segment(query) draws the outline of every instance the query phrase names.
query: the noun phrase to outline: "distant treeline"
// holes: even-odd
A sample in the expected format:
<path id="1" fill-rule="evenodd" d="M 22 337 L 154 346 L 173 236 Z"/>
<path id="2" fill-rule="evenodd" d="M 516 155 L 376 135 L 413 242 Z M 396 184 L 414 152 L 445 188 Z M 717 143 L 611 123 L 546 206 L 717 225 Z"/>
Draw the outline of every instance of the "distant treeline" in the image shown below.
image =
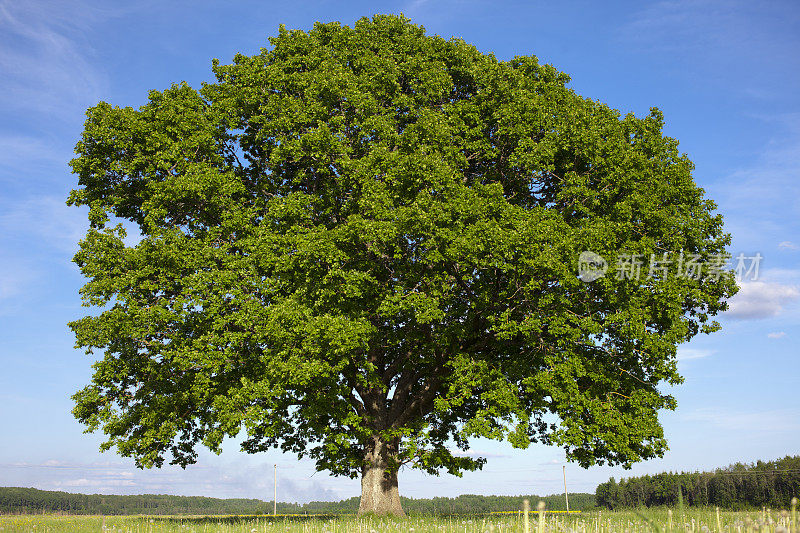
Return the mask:
<path id="1" fill-rule="evenodd" d="M 523 500 L 528 499 L 533 510 L 539 501 L 544 501 L 548 510 L 567 510 L 564 495 L 537 496 L 533 495 L 507 496 L 494 496 L 474 495 L 466 494 L 454 498 L 440 497 L 429 499 L 417 499 L 401 497 L 402 505 L 405 512 L 409 514 L 480 514 L 492 512 L 511 511 L 521 509 Z M 311 502 L 302 506 L 305 511 L 316 513 L 353 513 L 357 511 L 359 506 L 359 497 L 355 497 L 337 502 Z M 595 495 L 586 493 L 569 493 L 569 504 L 570 510 L 587 510 L 595 507 Z"/>
<path id="2" fill-rule="evenodd" d="M 255 499 L 225 499 L 163 495 L 91 495 L 13 487 L 0 487 L 0 514 L 24 514 L 47 513 L 110 515 L 214 515 L 241 514 L 264 515 L 273 513 L 273 503 Z M 564 495 L 542 496 L 495 496 L 463 495 L 456 498 L 444 498 L 422 499 L 402 498 L 403 509 L 410 514 L 467 514 L 517 510 L 525 498 L 530 500 L 533 508 L 539 500 L 545 501 L 549 510 L 565 510 Z M 358 510 L 359 498 L 355 497 L 337 502 L 311 502 L 304 504 L 278 502 L 277 511 L 281 514 L 327 514 L 354 513 Z M 594 507 L 594 495 L 581 493 L 569 494 L 570 510 L 580 510 Z"/>
<path id="3" fill-rule="evenodd" d="M 607 482 L 599 485 L 596 490 L 596 501 L 598 506 L 614 509 L 642 506 L 672 506 L 678 504 L 679 488 L 685 504 L 692 506 L 716 506 L 728 509 L 739 509 L 767 507 L 787 508 L 792 497 L 800 497 L 800 456 L 788 456 L 782 459 L 766 462 L 759 461 L 753 464 L 737 463 L 713 472 L 695 472 L 667 473 L 622 479 L 618 483 L 612 478 Z"/>
<path id="4" fill-rule="evenodd" d="M 92 495 L 14 487 L 0 487 L 0 513 L 16 513 L 21 514 L 40 513 L 91 514 L 116 515 L 155 514 L 259 514 L 272 513 L 272 503 L 254 499 L 222 499 L 203 497 L 191 497 L 167 495 Z M 278 503 L 278 509 L 282 512 L 292 512 L 298 507 L 293 504 Z"/>

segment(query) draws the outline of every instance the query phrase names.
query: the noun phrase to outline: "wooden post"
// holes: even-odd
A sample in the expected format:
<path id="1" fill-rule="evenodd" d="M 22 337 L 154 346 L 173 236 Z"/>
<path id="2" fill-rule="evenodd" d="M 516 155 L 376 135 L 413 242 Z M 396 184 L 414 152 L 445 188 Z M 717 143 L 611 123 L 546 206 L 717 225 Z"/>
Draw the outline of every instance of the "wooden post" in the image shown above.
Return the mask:
<path id="1" fill-rule="evenodd" d="M 529 509 L 530 505 L 528 499 L 524 499 L 523 502 L 524 528 L 524 532 L 529 533 Z"/>
<path id="2" fill-rule="evenodd" d="M 544 533 L 545 529 L 545 508 L 546 506 L 544 501 L 539 501 L 537 506 L 538 512 L 538 526 L 537 533 Z"/>
<path id="3" fill-rule="evenodd" d="M 565 466 L 566 465 L 562 465 L 563 476 L 564 480 L 564 487 L 565 495 L 566 509 L 567 513 L 569 513 L 569 509 L 568 494 L 566 481 Z"/>

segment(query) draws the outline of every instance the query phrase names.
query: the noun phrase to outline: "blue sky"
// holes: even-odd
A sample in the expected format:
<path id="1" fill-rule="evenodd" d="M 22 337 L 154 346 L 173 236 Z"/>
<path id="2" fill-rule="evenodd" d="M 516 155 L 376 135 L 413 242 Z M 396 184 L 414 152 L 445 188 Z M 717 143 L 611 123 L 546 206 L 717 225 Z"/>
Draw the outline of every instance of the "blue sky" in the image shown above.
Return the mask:
<path id="1" fill-rule="evenodd" d="M 194 467 L 139 471 L 129 460 L 97 451 L 101 437 L 81 434 L 83 429 L 72 417 L 70 395 L 89 380 L 91 359 L 74 348 L 67 322 L 86 313 L 77 294 L 83 280 L 70 259 L 86 226 L 84 210 L 65 207 L 66 195 L 77 183 L 66 165 L 81 130 L 84 110 L 102 99 L 120 107 L 144 104 L 148 92 L 184 80 L 195 86 L 211 79 L 211 58 L 229 61 L 236 52 L 256 53 L 281 24 L 306 30 L 317 20 L 350 23 L 364 15 L 402 12 L 434 34 L 460 37 L 501 58 L 533 54 L 572 76 L 571 86 L 579 93 L 640 116 L 656 105 L 665 113 L 666 133 L 677 138 L 696 165 L 695 179 L 718 204 L 733 238 L 732 252 L 763 255 L 759 280 L 746 282 L 723 319 L 723 332 L 696 339 L 680 350 L 680 368 L 687 382 L 672 389 L 680 407 L 661 416 L 671 448 L 664 458 L 639 464 L 632 469 L 566 467 L 570 491 L 589 491 L 612 475 L 617 477 L 668 470 L 713 468 L 737 461 L 771 459 L 800 452 L 800 375 L 797 370 L 800 317 L 800 31 L 800 5 L 795 2 L 695 1 L 602 3 L 444 0 L 414 0 L 402 2 L 118 2 L 0 2 L 0 370 L 0 484 L 79 492 L 200 494 L 211 496 L 272 498 L 272 463 L 279 464 L 279 500 L 336 499 L 360 494 L 359 482 L 315 473 L 312 463 L 274 452 L 247 457 L 230 441 L 220 457 L 204 452 Z M 415 497 L 477 493 L 494 494 L 551 493 L 561 491 L 561 450 L 535 446 L 520 452 L 502 444 L 478 440 L 473 450 L 489 458 L 483 472 L 459 478 L 401 471 L 400 493 Z"/>

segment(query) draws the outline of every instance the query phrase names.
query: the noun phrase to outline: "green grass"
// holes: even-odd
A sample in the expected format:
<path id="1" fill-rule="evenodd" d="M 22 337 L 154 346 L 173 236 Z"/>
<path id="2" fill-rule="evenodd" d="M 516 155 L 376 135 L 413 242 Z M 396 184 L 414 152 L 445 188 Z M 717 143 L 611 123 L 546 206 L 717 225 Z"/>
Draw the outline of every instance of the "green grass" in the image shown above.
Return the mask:
<path id="1" fill-rule="evenodd" d="M 492 531 L 499 533 L 524 532 L 523 519 L 515 513 L 497 515 L 462 517 L 439 517 L 421 516 L 402 519 L 360 518 L 351 515 L 333 518 L 313 517 L 263 517 L 241 516 L 214 517 L 70 516 L 36 515 L 0 516 L 0 532 L 101 532 L 105 524 L 105 531 L 140 533 L 162 532 L 257 533 L 280 532 L 315 533 L 376 533 L 401 532 L 472 533 Z M 545 513 L 545 532 L 608 533 L 612 532 L 685 531 L 719 531 L 715 509 L 672 509 L 670 530 L 670 508 L 632 511 L 605 511 L 566 515 Z M 788 531 L 791 515 L 787 512 L 765 510 L 760 512 L 720 512 L 720 524 L 724 532 Z M 530 533 L 537 533 L 537 516 L 532 513 L 530 523 Z"/>

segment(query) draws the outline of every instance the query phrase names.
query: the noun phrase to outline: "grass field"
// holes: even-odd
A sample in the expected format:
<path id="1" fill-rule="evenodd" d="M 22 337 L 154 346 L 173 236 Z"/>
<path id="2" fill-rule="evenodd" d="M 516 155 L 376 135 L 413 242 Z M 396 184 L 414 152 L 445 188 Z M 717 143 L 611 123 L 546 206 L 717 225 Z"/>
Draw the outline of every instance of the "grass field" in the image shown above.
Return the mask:
<path id="1" fill-rule="evenodd" d="M 141 533 L 159 532 L 260 533 L 274 532 L 329 533 L 434 532 L 439 533 L 526 532 L 524 517 L 517 513 L 470 517 L 436 517 L 424 516 L 401 519 L 342 517 L 257 517 L 237 516 L 215 517 L 69 516 L 36 515 L 0 516 L 0 532 L 99 532 L 103 531 Z M 668 531 L 715 532 L 795 532 L 800 531 L 791 525 L 793 513 L 785 511 L 763 510 L 759 512 L 717 512 L 713 509 L 688 509 L 683 513 L 679 510 L 658 509 L 654 510 L 579 513 L 569 515 L 546 513 L 542 523 L 536 513 L 531 513 L 529 523 L 530 533 L 549 532 L 570 532 L 591 533 Z"/>

